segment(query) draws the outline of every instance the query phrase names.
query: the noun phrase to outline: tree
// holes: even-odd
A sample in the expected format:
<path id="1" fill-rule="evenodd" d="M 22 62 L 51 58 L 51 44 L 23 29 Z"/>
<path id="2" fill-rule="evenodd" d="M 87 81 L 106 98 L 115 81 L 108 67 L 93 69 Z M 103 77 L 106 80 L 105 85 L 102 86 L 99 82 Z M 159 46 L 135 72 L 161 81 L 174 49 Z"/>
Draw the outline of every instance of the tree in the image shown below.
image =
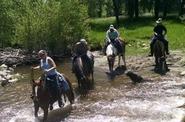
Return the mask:
<path id="1" fill-rule="evenodd" d="M 160 0 L 155 0 L 154 5 L 155 18 L 158 18 L 159 16 L 160 3 Z"/>
<path id="2" fill-rule="evenodd" d="M 116 19 L 117 26 L 119 27 L 119 9 L 120 5 L 119 7 L 120 3 L 121 5 L 120 0 L 113 0 L 114 10 L 115 15 Z"/>
<path id="3" fill-rule="evenodd" d="M 134 4 L 135 8 L 134 6 L 135 13 L 135 17 L 138 18 L 139 14 L 139 1 L 137 0 L 134 1 Z"/>

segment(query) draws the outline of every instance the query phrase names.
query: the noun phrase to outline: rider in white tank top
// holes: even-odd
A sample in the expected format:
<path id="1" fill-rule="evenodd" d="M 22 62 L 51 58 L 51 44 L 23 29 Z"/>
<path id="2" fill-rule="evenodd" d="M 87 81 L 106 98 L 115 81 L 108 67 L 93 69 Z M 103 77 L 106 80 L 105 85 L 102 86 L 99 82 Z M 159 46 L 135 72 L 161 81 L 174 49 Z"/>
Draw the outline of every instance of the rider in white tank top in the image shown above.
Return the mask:
<path id="1" fill-rule="evenodd" d="M 46 59 L 41 59 L 40 61 L 40 65 L 42 70 L 45 71 L 53 67 L 48 63 L 48 60 L 51 58 L 47 56 Z M 53 69 L 47 72 L 46 73 L 47 76 L 52 76 L 57 74 L 57 73 L 56 69 Z"/>

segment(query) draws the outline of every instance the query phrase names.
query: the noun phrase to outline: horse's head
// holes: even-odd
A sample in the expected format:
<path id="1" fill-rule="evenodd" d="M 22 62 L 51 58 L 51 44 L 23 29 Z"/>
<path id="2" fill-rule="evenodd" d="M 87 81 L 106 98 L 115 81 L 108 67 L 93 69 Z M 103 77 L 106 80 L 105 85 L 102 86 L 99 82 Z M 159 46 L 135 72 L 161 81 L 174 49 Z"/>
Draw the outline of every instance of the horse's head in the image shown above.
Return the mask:
<path id="1" fill-rule="evenodd" d="M 82 62 L 81 57 L 75 57 L 73 60 L 73 69 L 76 76 L 79 80 L 82 79 L 83 79 L 84 75 L 83 69 L 83 65 Z"/>
<path id="2" fill-rule="evenodd" d="M 45 80 L 41 78 L 43 77 L 40 77 L 36 80 L 32 80 L 34 86 L 42 86 L 44 81 Z"/>
<path id="3" fill-rule="evenodd" d="M 111 43 L 107 46 L 106 51 L 107 58 L 108 57 L 115 57 L 117 54 L 117 50 L 115 46 Z"/>

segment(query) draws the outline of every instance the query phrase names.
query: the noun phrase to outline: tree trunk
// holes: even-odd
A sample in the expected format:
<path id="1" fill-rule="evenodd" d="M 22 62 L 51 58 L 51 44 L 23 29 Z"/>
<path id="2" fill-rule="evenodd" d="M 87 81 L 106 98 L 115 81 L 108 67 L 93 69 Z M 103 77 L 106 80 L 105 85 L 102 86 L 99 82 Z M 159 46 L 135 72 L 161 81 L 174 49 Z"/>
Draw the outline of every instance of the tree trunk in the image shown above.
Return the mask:
<path id="1" fill-rule="evenodd" d="M 114 12 L 115 14 L 117 27 L 119 27 L 119 5 L 120 1 L 118 0 L 113 0 L 114 10 Z"/>
<path id="2" fill-rule="evenodd" d="M 134 3 L 135 7 L 135 18 L 138 18 L 139 14 L 139 1 L 137 0 L 135 0 L 135 5 Z"/>
<path id="3" fill-rule="evenodd" d="M 98 17 L 101 17 L 102 15 L 102 7 L 103 3 L 102 0 L 99 0 L 98 9 Z"/>
<path id="4" fill-rule="evenodd" d="M 179 15 L 181 15 L 185 14 L 185 0 L 180 0 L 179 3 L 180 1 L 180 6 Z"/>
<path id="5" fill-rule="evenodd" d="M 128 7 L 127 5 L 128 9 L 128 14 L 130 18 L 133 18 L 134 14 L 134 8 L 133 10 L 134 6 L 134 0 L 128 0 Z"/>
<path id="6" fill-rule="evenodd" d="M 163 3 L 163 18 L 166 18 L 167 12 L 168 1 L 164 0 Z"/>
<path id="7" fill-rule="evenodd" d="M 154 10 L 155 12 L 155 18 L 157 19 L 159 16 L 159 10 L 160 0 L 155 0 Z"/>

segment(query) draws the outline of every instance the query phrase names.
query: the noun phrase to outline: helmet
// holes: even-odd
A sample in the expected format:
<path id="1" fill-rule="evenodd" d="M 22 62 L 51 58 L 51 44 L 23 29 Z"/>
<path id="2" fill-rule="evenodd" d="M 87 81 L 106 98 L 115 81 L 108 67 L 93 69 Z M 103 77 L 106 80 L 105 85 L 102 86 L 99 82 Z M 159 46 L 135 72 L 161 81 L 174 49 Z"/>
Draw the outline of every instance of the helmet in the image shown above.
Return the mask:
<path id="1" fill-rule="evenodd" d="M 80 42 L 87 44 L 87 41 L 84 39 L 80 39 Z"/>

